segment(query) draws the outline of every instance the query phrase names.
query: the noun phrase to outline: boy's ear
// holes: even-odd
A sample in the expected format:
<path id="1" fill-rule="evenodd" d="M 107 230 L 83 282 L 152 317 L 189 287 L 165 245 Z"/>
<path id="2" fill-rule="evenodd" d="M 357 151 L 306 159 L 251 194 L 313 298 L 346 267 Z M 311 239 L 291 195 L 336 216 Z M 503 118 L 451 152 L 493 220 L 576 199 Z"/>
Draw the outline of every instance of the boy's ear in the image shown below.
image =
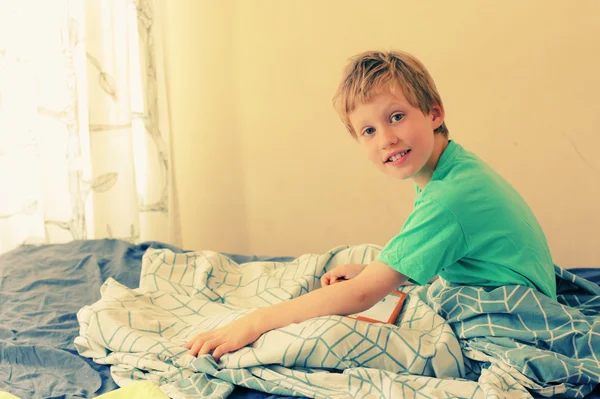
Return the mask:
<path id="1" fill-rule="evenodd" d="M 434 130 L 441 126 L 444 121 L 445 113 L 443 106 L 439 105 L 434 105 L 431 109 L 430 116 L 432 119 L 433 126 Z"/>

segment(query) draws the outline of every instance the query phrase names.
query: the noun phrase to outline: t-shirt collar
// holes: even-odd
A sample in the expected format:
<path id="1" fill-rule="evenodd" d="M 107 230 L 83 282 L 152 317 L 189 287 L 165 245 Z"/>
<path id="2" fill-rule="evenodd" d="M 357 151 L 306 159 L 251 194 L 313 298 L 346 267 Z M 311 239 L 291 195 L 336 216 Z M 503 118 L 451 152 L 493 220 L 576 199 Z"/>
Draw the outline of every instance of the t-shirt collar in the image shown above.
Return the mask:
<path id="1" fill-rule="evenodd" d="M 430 181 L 443 179 L 447 173 L 452 161 L 455 157 L 459 150 L 459 145 L 452 140 L 449 140 L 447 146 L 441 155 L 439 159 Z M 421 190 L 417 185 L 416 188 L 417 193 L 421 193 Z"/>

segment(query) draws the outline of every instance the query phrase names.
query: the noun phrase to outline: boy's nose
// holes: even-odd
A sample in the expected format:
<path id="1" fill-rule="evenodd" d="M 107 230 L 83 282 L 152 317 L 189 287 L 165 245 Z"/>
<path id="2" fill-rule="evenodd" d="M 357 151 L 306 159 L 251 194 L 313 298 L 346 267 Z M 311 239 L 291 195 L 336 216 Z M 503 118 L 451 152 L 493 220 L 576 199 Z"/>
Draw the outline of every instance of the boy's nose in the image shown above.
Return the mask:
<path id="1" fill-rule="evenodd" d="M 381 129 L 380 130 L 380 139 L 381 143 L 380 143 L 382 148 L 386 148 L 397 143 L 398 142 L 398 138 L 394 133 L 392 129 L 388 128 L 383 128 Z"/>

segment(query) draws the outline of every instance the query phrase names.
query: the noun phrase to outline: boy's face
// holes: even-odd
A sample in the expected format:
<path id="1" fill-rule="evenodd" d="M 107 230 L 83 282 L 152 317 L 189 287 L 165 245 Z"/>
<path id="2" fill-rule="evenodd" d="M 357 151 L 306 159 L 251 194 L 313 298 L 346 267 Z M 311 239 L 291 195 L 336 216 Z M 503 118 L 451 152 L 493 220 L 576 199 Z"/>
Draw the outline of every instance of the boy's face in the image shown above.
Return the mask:
<path id="1" fill-rule="evenodd" d="M 406 99 L 399 86 L 393 94 L 388 90 L 383 90 L 374 96 L 370 102 L 358 105 L 349 115 L 349 119 L 358 137 L 359 143 L 366 149 L 369 159 L 386 174 L 402 179 L 412 178 L 420 186 L 424 186 L 430 177 L 432 172 L 443 149 L 439 149 L 440 138 L 446 141 L 445 137 L 440 134 L 434 135 L 434 130 L 443 123 L 444 110 L 438 106 L 433 107 L 430 113 L 426 115 L 418 108 L 413 107 Z"/>

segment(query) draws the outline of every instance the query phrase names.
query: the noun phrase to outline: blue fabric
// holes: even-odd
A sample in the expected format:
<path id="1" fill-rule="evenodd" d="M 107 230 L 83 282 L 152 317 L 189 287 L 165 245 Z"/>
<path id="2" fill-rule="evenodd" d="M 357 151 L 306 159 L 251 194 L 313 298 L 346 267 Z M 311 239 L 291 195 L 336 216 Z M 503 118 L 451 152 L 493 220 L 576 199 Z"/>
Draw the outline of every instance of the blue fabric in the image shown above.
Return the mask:
<path id="1" fill-rule="evenodd" d="M 92 304 L 100 299 L 100 287 L 109 276 L 130 288 L 138 287 L 142 256 L 147 248 L 168 248 L 178 253 L 183 250 L 161 243 L 151 242 L 135 245 L 120 240 L 98 240 L 76 241 L 65 244 L 38 246 L 23 246 L 0 256 L 0 391 L 6 391 L 24 399 L 61 398 L 65 399 L 94 397 L 118 388 L 110 376 L 109 367 L 95 363 L 90 359 L 79 356 L 72 342 L 80 329 L 75 314 L 83 306 Z M 241 389 L 235 391 L 233 398 L 272 399 L 276 397 Z M 282 259 L 269 257 L 230 255 L 238 263 L 262 259 Z"/>
<path id="2" fill-rule="evenodd" d="M 571 268 L 567 270 L 576 275 L 594 283 L 600 286 L 600 268 Z"/>
<path id="3" fill-rule="evenodd" d="M 487 289 L 450 283 L 440 279 L 432 284 L 427 294 L 427 303 L 451 325 L 465 352 L 469 353 L 468 357 L 482 363 L 491 371 L 498 360 L 518 371 L 518 375 L 507 372 L 516 378 L 523 377 L 540 385 L 536 391 L 563 397 L 579 397 L 592 391 L 599 383 L 600 365 L 600 286 L 556 266 L 558 302 L 534 289 L 523 286 L 509 286 Z M 506 370 L 496 366 L 494 374 L 502 376 Z"/>

